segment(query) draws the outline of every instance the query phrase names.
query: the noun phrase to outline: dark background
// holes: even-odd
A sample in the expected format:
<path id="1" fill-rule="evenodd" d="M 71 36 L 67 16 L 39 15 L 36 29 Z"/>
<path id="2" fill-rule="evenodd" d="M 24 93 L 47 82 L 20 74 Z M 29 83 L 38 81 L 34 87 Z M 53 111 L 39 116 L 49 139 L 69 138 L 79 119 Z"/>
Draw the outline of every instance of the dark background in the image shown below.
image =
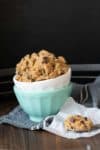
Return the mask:
<path id="1" fill-rule="evenodd" d="M 28 53 L 35 51 L 37 51 L 42 48 L 45 48 L 59 55 L 64 55 L 70 62 L 72 64 L 100 63 L 100 0 L 88 0 L 84 1 L 66 0 L 0 0 L 0 68 L 15 67 L 15 64 L 19 61 L 21 57 Z"/>

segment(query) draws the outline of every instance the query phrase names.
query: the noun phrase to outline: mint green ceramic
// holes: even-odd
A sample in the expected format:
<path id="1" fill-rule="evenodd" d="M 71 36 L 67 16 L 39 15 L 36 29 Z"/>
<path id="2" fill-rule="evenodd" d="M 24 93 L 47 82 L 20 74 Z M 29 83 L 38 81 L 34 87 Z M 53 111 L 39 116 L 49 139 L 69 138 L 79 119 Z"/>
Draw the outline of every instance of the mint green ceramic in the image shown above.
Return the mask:
<path id="1" fill-rule="evenodd" d="M 43 91 L 42 92 L 40 91 L 35 92 L 33 91 L 25 91 L 21 90 L 14 85 L 14 92 L 20 105 L 25 112 L 29 115 L 29 117 L 32 121 L 39 122 L 47 116 L 49 115 L 53 115 L 57 113 L 61 107 L 70 95 L 72 87 L 72 85 L 70 84 L 65 87 L 59 89 Z"/>

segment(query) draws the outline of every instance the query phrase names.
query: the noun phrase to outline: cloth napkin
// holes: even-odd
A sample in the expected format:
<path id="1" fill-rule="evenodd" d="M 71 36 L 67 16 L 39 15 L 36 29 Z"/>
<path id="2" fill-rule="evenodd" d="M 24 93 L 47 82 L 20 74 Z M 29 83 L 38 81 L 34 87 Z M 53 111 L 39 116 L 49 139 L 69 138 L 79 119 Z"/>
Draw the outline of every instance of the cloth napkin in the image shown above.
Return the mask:
<path id="1" fill-rule="evenodd" d="M 91 119 L 92 120 L 94 125 L 100 124 L 100 109 L 93 107 L 95 108 L 88 108 L 80 104 L 76 103 L 72 97 L 68 98 L 67 100 L 57 115 L 49 117 L 46 118 L 43 124 L 43 129 L 48 131 L 52 133 L 63 137 L 68 138 L 74 139 L 82 137 L 90 137 L 100 133 L 100 128 L 98 129 L 94 129 L 90 131 L 86 132 L 79 132 L 69 131 L 65 130 L 64 125 L 64 120 L 65 120 L 67 116 L 71 114 L 72 115 L 77 114 L 85 116 Z M 49 120 L 49 125 L 48 123 Z"/>
<path id="2" fill-rule="evenodd" d="M 98 115 L 95 114 L 98 121 L 99 119 L 100 121 L 99 113 L 100 109 L 96 107 L 99 107 L 100 105 L 100 100 L 99 96 L 100 90 L 100 77 L 97 77 L 95 81 L 91 83 L 83 85 L 82 84 L 72 83 L 72 87 L 73 87 L 72 91 L 72 95 L 70 95 L 74 98 L 71 98 L 67 99 L 65 103 L 58 114 L 54 116 L 49 116 L 47 117 L 39 123 L 33 122 L 30 120 L 29 119 L 28 115 L 22 110 L 20 106 L 18 106 L 12 110 L 12 111 L 5 115 L 0 117 L 0 124 L 9 124 L 19 128 L 23 128 L 31 130 L 37 130 L 42 129 L 53 133 L 67 138 L 76 138 L 83 137 L 92 136 L 100 132 L 99 130 L 97 130 L 88 135 L 84 133 L 84 135 L 82 132 L 81 136 L 78 132 L 77 134 L 75 133 L 76 136 L 75 137 L 73 132 L 72 135 L 70 132 L 66 133 L 65 134 L 64 129 L 60 129 L 61 127 L 62 126 L 61 123 L 61 121 L 63 125 L 63 122 L 64 116 L 62 119 L 62 112 L 64 112 L 65 113 L 66 117 L 68 113 L 71 113 L 72 109 L 71 105 L 72 106 L 74 106 L 73 110 L 73 114 L 75 109 L 79 110 L 77 113 L 83 113 L 83 115 L 85 111 L 80 112 L 80 110 L 78 107 L 81 108 L 79 107 L 85 108 L 81 110 L 84 110 L 86 109 L 88 113 L 93 111 L 98 112 Z M 59 133 L 55 128 L 55 132 L 54 129 L 53 125 L 55 126 L 57 123 L 57 129 L 59 125 L 60 128 L 59 129 Z M 67 109 L 69 110 L 69 112 L 64 111 Z M 71 111 L 68 109 L 69 108 L 71 109 Z M 61 131 L 62 132 L 61 134 L 60 131 L 61 130 Z M 90 108 L 91 106 L 92 108 Z M 94 106 L 95 108 L 93 108 Z M 82 105 L 79 105 L 80 104 Z M 68 105 L 68 108 L 67 107 Z"/>

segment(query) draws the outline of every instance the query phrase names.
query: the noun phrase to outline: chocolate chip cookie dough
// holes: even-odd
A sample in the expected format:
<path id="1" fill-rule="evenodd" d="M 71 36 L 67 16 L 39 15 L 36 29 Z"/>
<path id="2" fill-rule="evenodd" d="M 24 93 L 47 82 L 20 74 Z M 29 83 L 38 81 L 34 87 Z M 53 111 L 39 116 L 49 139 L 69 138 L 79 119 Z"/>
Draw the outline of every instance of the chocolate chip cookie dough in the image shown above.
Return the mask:
<path id="1" fill-rule="evenodd" d="M 81 132 L 84 131 L 89 131 L 93 128 L 93 124 L 92 120 L 86 117 L 79 115 L 70 115 L 65 119 L 64 124 L 64 126 L 66 130 L 77 131 Z"/>
<path id="2" fill-rule="evenodd" d="M 68 71 L 69 65 L 63 56 L 60 56 L 56 57 L 53 53 L 49 52 L 46 50 L 41 50 L 37 53 L 35 53 L 35 52 L 31 54 L 28 54 L 22 58 L 16 66 L 16 80 L 23 82 L 31 82 L 45 80 L 54 78 L 64 74 Z"/>

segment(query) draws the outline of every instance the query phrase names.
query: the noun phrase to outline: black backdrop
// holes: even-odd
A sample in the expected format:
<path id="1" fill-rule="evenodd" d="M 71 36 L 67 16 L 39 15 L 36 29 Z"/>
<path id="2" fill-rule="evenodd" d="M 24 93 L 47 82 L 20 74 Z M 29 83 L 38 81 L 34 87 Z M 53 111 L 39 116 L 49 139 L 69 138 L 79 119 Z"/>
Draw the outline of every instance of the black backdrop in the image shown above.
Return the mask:
<path id="1" fill-rule="evenodd" d="M 14 67 L 17 62 L 21 57 L 27 53 L 32 53 L 35 49 L 36 51 L 42 48 L 48 49 L 53 52 L 54 52 L 58 55 L 63 55 L 69 59 L 70 63 L 75 64 L 84 63 L 82 64 L 91 63 L 100 63 L 100 0 L 85 0 L 87 1 L 73 0 L 0 0 L 0 68 Z"/>

